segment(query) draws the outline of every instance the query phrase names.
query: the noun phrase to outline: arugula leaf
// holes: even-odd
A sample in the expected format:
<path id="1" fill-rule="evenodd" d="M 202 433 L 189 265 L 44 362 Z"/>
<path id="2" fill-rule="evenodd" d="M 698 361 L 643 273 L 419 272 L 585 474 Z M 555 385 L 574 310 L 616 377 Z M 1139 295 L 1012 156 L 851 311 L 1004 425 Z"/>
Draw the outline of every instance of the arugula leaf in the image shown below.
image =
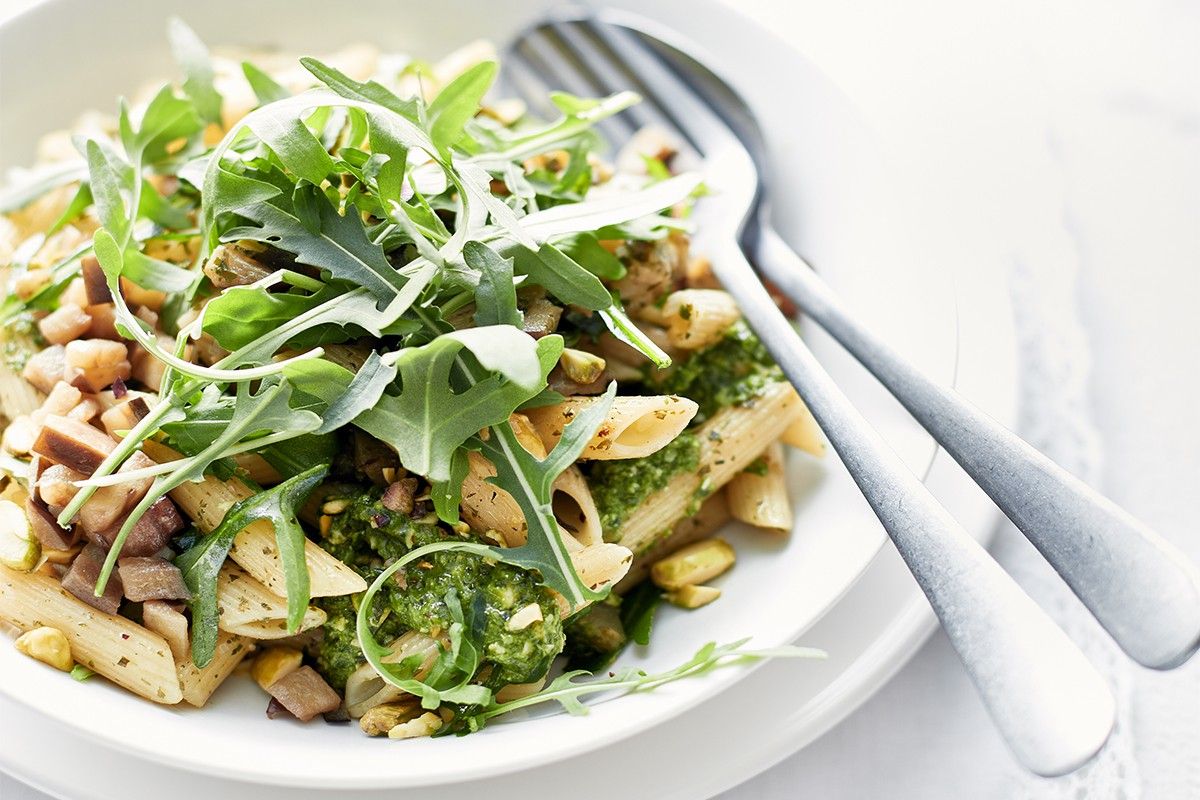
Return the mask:
<path id="1" fill-rule="evenodd" d="M 484 61 L 467 70 L 442 89 L 428 109 L 430 137 L 436 147 L 445 154 L 462 138 L 466 124 L 477 112 L 484 96 L 494 81 L 499 67 L 494 61 Z"/>
<path id="2" fill-rule="evenodd" d="M 625 110 L 641 100 L 636 93 L 626 91 L 598 100 L 584 100 L 562 93 L 552 94 L 552 100 L 563 114 L 560 119 L 544 127 L 527 132 L 522 132 L 505 143 L 505 147 L 498 151 L 479 154 L 471 158 L 470 162 L 489 170 L 501 171 L 508 165 L 551 150 L 562 143 L 589 130 L 596 122 Z"/>
<path id="3" fill-rule="evenodd" d="M 595 231 L 657 213 L 686 199 L 701 185 L 701 176 L 696 173 L 683 173 L 670 179 L 649 185 L 635 192 L 611 194 L 577 203 L 562 204 L 530 214 L 520 220 L 525 232 L 541 241 L 576 233 Z"/>
<path id="4" fill-rule="evenodd" d="M 413 99 L 401 99 L 388 89 L 374 80 L 363 83 L 350 78 L 335 68 L 326 65 L 313 57 L 300 58 L 300 64 L 329 88 L 344 98 L 378 105 L 390 110 L 416 124 L 420 123 L 420 101 Z"/>
<path id="5" fill-rule="evenodd" d="M 58 163 L 41 166 L 23 172 L 21 178 L 0 192 L 0 213 L 6 214 L 25 207 L 38 198 L 61 186 L 86 179 L 88 174 L 86 160 L 69 160 Z"/>
<path id="6" fill-rule="evenodd" d="M 623 694 L 647 691 L 681 679 L 704 675 L 718 668 L 771 658 L 824 658 L 826 654 L 821 650 L 790 645 L 762 650 L 743 649 L 749 640 L 744 639 L 722 645 L 710 642 L 701 647 L 691 658 L 675 668 L 652 674 L 634 667 L 626 668 L 597 679 L 584 669 L 564 673 L 540 691 L 532 695 L 503 703 L 493 703 L 466 719 L 455 721 L 460 733 L 476 732 L 497 716 L 546 702 L 556 702 L 572 715 L 586 715 L 589 709 L 581 700 L 590 695 L 617 691 Z"/>
<path id="7" fill-rule="evenodd" d="M 522 245 L 515 245 L 512 249 L 516 269 L 525 274 L 534 282 L 543 287 L 565 304 L 576 305 L 592 310 L 605 309 L 613 303 L 612 295 L 599 279 L 553 245 L 544 242 L 536 251 Z"/>
<path id="8" fill-rule="evenodd" d="M 228 510 L 219 526 L 175 560 L 191 593 L 193 663 L 200 668 L 207 666 L 215 655 L 218 628 L 217 577 L 238 534 L 256 520 L 269 520 L 275 528 L 277 544 L 285 571 L 288 605 L 288 631 L 298 630 L 309 602 L 308 574 L 304 556 L 304 535 L 296 516 L 297 510 L 328 473 L 328 465 L 320 465 L 238 502 Z"/>
<path id="9" fill-rule="evenodd" d="M 576 460 L 604 420 L 616 395 L 616 383 L 612 382 L 604 394 L 577 414 L 565 427 L 561 437 L 545 459 L 538 460 L 521 445 L 507 420 L 492 427 L 490 436 L 481 442 L 481 451 L 492 463 L 498 473 L 488 481 L 508 491 L 522 510 L 528 529 L 527 542 L 519 547 L 505 549 L 497 556 L 510 563 L 538 571 L 544 584 L 564 595 L 572 609 L 578 609 L 591 600 L 599 599 L 605 593 L 592 590 L 580 581 L 563 541 L 552 507 L 553 482 Z"/>
<path id="10" fill-rule="evenodd" d="M 207 48 L 193 30 L 177 17 L 171 17 L 168 22 L 168 37 L 173 55 L 185 74 L 184 91 L 192 101 L 200 115 L 206 122 L 219 123 L 221 119 L 221 110 L 222 98 L 214 87 L 214 72 Z"/>
<path id="11" fill-rule="evenodd" d="M 325 178 L 336 170 L 334 161 L 323 145 L 299 116 L 280 116 L 268 114 L 255 114 L 247 117 L 246 127 L 277 156 L 287 170 L 315 185 L 321 184 Z"/>
<path id="12" fill-rule="evenodd" d="M 130 531 L 147 509 L 173 489 L 186 481 L 201 481 L 206 470 L 216 461 L 224 457 L 229 449 L 244 439 L 267 433 L 277 440 L 314 431 L 320 424 L 320 417 L 310 411 L 293 409 L 290 404 L 291 386 L 287 381 L 277 380 L 261 385 L 257 394 L 251 393 L 248 383 L 239 383 L 230 422 L 211 443 L 197 454 L 177 461 L 170 474 L 156 478 L 150 489 L 130 513 L 116 536 L 107 556 L 96 586 L 97 596 L 101 596 Z"/>
<path id="13" fill-rule="evenodd" d="M 464 247 L 463 254 L 467 265 L 479 272 L 479 283 L 475 291 L 476 309 L 474 320 L 477 326 L 508 325 L 520 328 L 524 319 L 518 309 L 514 280 L 512 259 L 504 259 L 482 242 L 470 241 Z"/>
<path id="14" fill-rule="evenodd" d="M 473 542 L 449 541 L 429 544 L 410 551 L 383 570 L 363 595 L 358 605 L 356 631 L 365 659 L 388 684 L 421 698 L 423 708 L 431 710 L 448 703 L 470 706 L 490 704 L 493 695 L 486 686 L 469 683 L 480 665 L 480 656 L 464 634 L 466 620 L 457 597 L 451 593 L 446 599 L 454 621 L 448 634 L 452 647 L 443 650 L 424 681 L 414 678 L 424 658 L 418 656 L 415 661 L 407 659 L 398 663 L 383 661 L 392 651 L 377 641 L 371 629 L 372 609 L 377 593 L 393 575 L 408 564 L 438 552 L 449 550 L 471 553 L 486 558 L 492 557 L 495 548 Z"/>
<path id="15" fill-rule="evenodd" d="M 322 194 L 314 198 L 317 204 L 320 228 L 318 232 L 311 232 L 295 214 L 269 202 L 263 202 L 241 209 L 240 213 L 258 226 L 241 226 L 228 231 L 221 237 L 224 242 L 246 239 L 267 243 L 294 254 L 298 263 L 314 266 L 327 271 L 335 277 L 363 287 L 377 298 L 379 307 L 396 298 L 404 287 L 405 279 L 387 259 L 382 249 L 368 238 L 358 210 L 351 205 L 342 216 Z"/>
<path id="16" fill-rule="evenodd" d="M 244 75 L 261 106 L 290 97 L 291 93 L 275 81 L 272 77 L 249 61 L 244 61 L 241 66 Z"/>
<path id="17" fill-rule="evenodd" d="M 620 621 L 630 641 L 642 646 L 648 646 L 656 612 L 663 601 L 663 591 L 650 581 L 645 581 L 620 599 Z"/>
<path id="18" fill-rule="evenodd" d="M 614 301 L 611 306 L 598 312 L 609 331 L 620 341 L 641 352 L 660 368 L 665 368 L 671 365 L 671 359 L 662 349 L 628 318 L 618 302 Z"/>
<path id="19" fill-rule="evenodd" d="M 426 345 L 400 350 L 394 360 L 402 382 L 398 396 L 384 395 L 376 406 L 355 418 L 355 425 L 396 449 L 403 467 L 435 482 L 449 480 L 453 453 L 481 429 L 504 422 L 518 406 L 539 392 L 562 351 L 562 338 L 550 335 L 537 341 L 511 326 L 489 326 L 445 333 Z M 468 349 L 488 375 L 456 393 L 450 379 L 459 352 Z"/>
<path id="20" fill-rule="evenodd" d="M 378 406 L 384 392 L 396 379 L 398 370 L 394 363 L 385 363 L 376 351 L 372 351 L 360 369 L 354 376 L 344 393 L 329 405 L 323 416 L 323 422 L 315 433 L 328 433 L 350 423 L 363 413 Z"/>
<path id="21" fill-rule="evenodd" d="M 69 224 L 77 220 L 94 201 L 89 185 L 85 182 L 81 182 L 71 200 L 63 211 L 46 232 L 47 237 L 51 236 Z"/>
<path id="22" fill-rule="evenodd" d="M 554 241 L 554 245 L 569 258 L 599 278 L 614 281 L 622 279 L 627 273 L 626 266 L 612 253 L 603 247 L 595 234 L 590 232 L 584 232 L 563 237 Z"/>

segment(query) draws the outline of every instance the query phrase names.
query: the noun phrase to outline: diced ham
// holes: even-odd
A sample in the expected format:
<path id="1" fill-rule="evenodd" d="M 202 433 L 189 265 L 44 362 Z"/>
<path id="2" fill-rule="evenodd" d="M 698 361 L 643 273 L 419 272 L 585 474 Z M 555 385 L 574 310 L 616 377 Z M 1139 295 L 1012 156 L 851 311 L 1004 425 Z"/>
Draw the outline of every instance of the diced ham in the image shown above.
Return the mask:
<path id="1" fill-rule="evenodd" d="M 112 438 L 120 438 L 117 433 L 130 430 L 149 413 L 149 406 L 143 397 L 135 396 L 110 408 L 101 415 L 101 423 Z"/>
<path id="2" fill-rule="evenodd" d="M 116 446 L 116 442 L 109 436 L 90 425 L 63 416 L 51 415 L 46 418 L 41 431 L 31 450 L 53 462 L 64 465 L 90 476 Z"/>
<path id="3" fill-rule="evenodd" d="M 188 600 L 191 596 L 180 570 L 170 562 L 158 557 L 124 556 L 117 562 L 126 598 L 135 601 L 158 600 Z"/>
<path id="4" fill-rule="evenodd" d="M 74 340 L 65 345 L 65 355 L 64 379 L 79 388 L 95 393 L 110 386 L 116 379 L 128 379 L 131 374 L 131 365 L 128 359 L 128 350 L 122 342 L 105 339 Z"/>
<path id="5" fill-rule="evenodd" d="M 160 600 L 148 600 L 142 606 L 142 622 L 144 627 L 162 636 L 167 642 L 177 663 L 182 663 L 188 659 L 190 651 L 187 618 L 183 615 L 181 604 Z"/>
<path id="6" fill-rule="evenodd" d="M 128 510 L 144 496 L 153 482 L 152 475 L 123 483 L 98 488 L 80 509 L 77 520 L 85 533 L 99 533 L 112 527 L 119 519 L 123 518 Z M 132 454 L 118 470 L 117 474 L 126 473 L 154 466 L 155 462 L 140 451 Z"/>
<path id="7" fill-rule="evenodd" d="M 61 508 L 68 504 L 79 490 L 74 482 L 85 479 L 86 475 L 61 464 L 53 464 L 46 467 L 36 481 L 38 496 L 49 506 Z"/>
<path id="8" fill-rule="evenodd" d="M 87 294 L 83 279 L 79 276 L 69 282 L 59 299 L 59 303 L 70 303 L 78 305 L 82 307 L 88 305 Z"/>
<path id="9" fill-rule="evenodd" d="M 171 500 L 167 498 L 161 498 L 148 509 L 133 526 L 122 547 L 121 553 L 125 556 L 151 556 L 163 550 L 169 543 L 172 537 L 186 526 L 184 520 Z M 112 547 L 124 521 L 118 519 L 109 529 L 97 532 L 88 532 L 88 539 L 107 550 Z"/>
<path id="10" fill-rule="evenodd" d="M 31 384 L 43 392 L 48 394 L 64 376 L 66 364 L 64 345 L 52 345 L 29 358 L 22 373 L 24 378 Z"/>
<path id="11" fill-rule="evenodd" d="M 32 533 L 37 538 L 43 549 L 60 550 L 68 550 L 78 541 L 78 533 L 74 528 L 64 529 L 59 525 L 44 503 L 31 497 L 26 502 L 26 513 Z"/>
<path id="12" fill-rule="evenodd" d="M 19 415 L 5 429 L 0 444 L 4 450 L 14 455 L 21 456 L 29 453 L 39 435 L 40 427 L 29 415 Z"/>
<path id="13" fill-rule="evenodd" d="M 96 305 L 109 304 L 113 302 L 113 298 L 107 283 L 107 279 L 97 259 L 90 256 L 81 260 L 81 272 L 87 299 L 89 305 Z"/>
<path id="14" fill-rule="evenodd" d="M 308 666 L 304 666 L 289 673 L 272 684 L 267 690 L 280 704 L 301 721 L 308 721 L 316 716 L 338 709 L 342 702 L 341 698 L 315 670 Z"/>
<path id="15" fill-rule="evenodd" d="M 82 422 L 90 422 L 101 412 L 101 407 L 99 403 L 92 394 L 84 397 L 78 404 L 67 413 L 67 416 Z"/>
<path id="16" fill-rule="evenodd" d="M 133 345 L 131 349 L 130 359 L 131 369 L 131 376 L 149 390 L 154 391 L 158 390 L 166 369 L 165 364 L 139 345 Z M 172 338 L 161 334 L 157 335 L 159 346 L 170 353 L 175 350 L 175 342 Z"/>
<path id="17" fill-rule="evenodd" d="M 119 608 L 123 594 L 121 579 L 118 573 L 114 571 L 107 583 L 102 597 L 96 597 L 94 591 L 107 554 L 103 549 L 93 543 L 84 547 L 62 578 L 62 587 L 82 601 L 108 614 L 115 614 Z"/>
<path id="18" fill-rule="evenodd" d="M 95 339 L 118 340 L 122 338 L 116 328 L 115 307 L 112 303 L 105 303 L 87 306 L 84 310 L 92 319 L 92 324 L 88 333 L 89 337 Z"/>
<path id="19" fill-rule="evenodd" d="M 92 319 L 79 305 L 65 303 L 38 322 L 38 328 L 44 338 L 52 344 L 65 344 L 83 336 L 91 327 Z"/>

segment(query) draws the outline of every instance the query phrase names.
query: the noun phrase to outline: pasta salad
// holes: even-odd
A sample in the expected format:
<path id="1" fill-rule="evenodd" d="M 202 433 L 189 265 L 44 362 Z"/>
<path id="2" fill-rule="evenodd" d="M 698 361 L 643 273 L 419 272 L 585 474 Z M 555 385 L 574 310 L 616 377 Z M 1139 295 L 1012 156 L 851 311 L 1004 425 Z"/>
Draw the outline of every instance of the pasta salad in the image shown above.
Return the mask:
<path id="1" fill-rule="evenodd" d="M 580 714 L 596 692 L 644 690 L 748 657 L 815 655 L 804 648 L 750 651 L 744 642 L 707 645 L 675 669 L 656 674 L 607 668 L 630 641 L 645 645 L 659 602 L 697 610 L 721 596 L 713 581 L 735 564 L 734 549 L 714 532 L 730 518 L 783 535 L 792 529 L 783 447 L 823 453 L 815 422 L 689 243 L 689 212 L 704 194 L 698 176 L 675 170 L 673 146 L 650 130 L 635 137 L 609 166 L 593 125 L 638 101 L 631 92 L 593 100 L 556 93 L 557 120 L 540 123 L 518 101 L 489 99 L 498 68 L 491 46 L 477 42 L 432 65 L 353 47 L 323 60 L 213 58 L 191 30 L 176 20 L 168 31 L 184 78 L 42 142 L 40 166 L 15 177 L 0 200 L 0 265 L 8 290 L 2 309 L 0 541 L 0 621 L 15 630 L 17 649 L 82 681 L 94 673 L 155 703 L 201 707 L 241 664 L 269 696 L 268 715 L 356 722 L 365 733 L 399 738 L 473 732 L 505 713 L 548 701 Z"/>

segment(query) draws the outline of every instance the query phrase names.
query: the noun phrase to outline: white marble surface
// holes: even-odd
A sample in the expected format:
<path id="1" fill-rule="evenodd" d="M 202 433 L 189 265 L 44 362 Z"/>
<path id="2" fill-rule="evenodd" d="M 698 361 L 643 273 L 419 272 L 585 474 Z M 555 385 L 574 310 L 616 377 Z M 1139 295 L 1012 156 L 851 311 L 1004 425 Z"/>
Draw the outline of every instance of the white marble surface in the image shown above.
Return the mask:
<path id="1" fill-rule="evenodd" d="M 1085 326 L 1087 347 L 1061 350 L 1073 356 L 1050 368 L 1077 375 L 1090 367 L 1086 410 L 1098 427 L 1104 460 L 1099 482 L 1113 497 L 1200 560 L 1200 412 L 1200 328 L 1195 323 L 1200 297 L 1200 32 L 1200 4 L 1186 0 L 1011 0 L 1007 3 L 859 0 L 853 4 L 792 0 L 740 0 L 737 5 L 808 54 L 850 94 L 881 131 L 894 155 L 911 166 L 914 192 L 950 192 L 975 215 L 967 222 L 983 246 L 1003 248 L 1018 275 L 1062 271 L 1067 292 L 1023 299 L 1048 313 L 1079 314 Z M 1061 786 L 1022 779 L 991 728 L 944 638 L 936 636 L 882 693 L 815 745 L 724 796 L 725 800 L 781 800 L 799 795 L 826 798 L 995 798 L 1056 796 Z M 1171 673 L 1130 672 L 1133 712 L 1126 735 L 1135 759 L 1119 784 L 1082 796 L 1173 799 L 1200 794 L 1200 662 Z M 1 800 L 43 800 L 42 796 L 0 775 Z M 1005 537 L 999 546 L 1006 557 L 1020 551 L 1022 544 Z M 0 0 L 0 16 L 29 1 Z"/>

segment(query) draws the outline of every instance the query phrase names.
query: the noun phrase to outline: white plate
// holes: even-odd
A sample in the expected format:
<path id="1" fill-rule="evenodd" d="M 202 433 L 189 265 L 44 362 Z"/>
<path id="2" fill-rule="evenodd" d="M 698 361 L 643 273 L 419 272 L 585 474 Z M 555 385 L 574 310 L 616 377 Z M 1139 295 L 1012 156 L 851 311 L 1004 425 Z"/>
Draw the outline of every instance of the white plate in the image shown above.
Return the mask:
<path id="1" fill-rule="evenodd" d="M 800 247 L 854 306 L 931 374 L 947 382 L 954 380 L 958 341 L 949 267 L 919 245 L 937 238 L 946 218 L 916 209 L 896 187 L 850 105 L 812 66 L 737 14 L 708 2 L 665 1 L 638 4 L 639 12 L 674 23 L 684 34 L 727 57 L 723 67 L 756 107 L 776 153 L 780 219 Z M 265 721 L 262 695 L 245 683 L 223 690 L 210 710 L 191 712 L 147 706 L 97 682 L 75 685 L 0 647 L 0 689 L 66 725 L 147 759 L 198 772 L 263 783 L 364 788 L 458 782 L 549 764 L 634 735 L 685 711 L 690 719 L 715 704 L 712 698 L 749 672 L 735 668 L 649 694 L 599 705 L 586 721 L 555 715 L 461 739 L 411 742 L 398 747 L 365 740 L 344 729 Z M 207 2 L 203 17 L 183 2 L 108 4 L 102 17 L 84 0 L 58 0 L 0 28 L 0 68 L 9 79 L 0 84 L 2 165 L 25 162 L 35 134 L 28 120 L 67 125 L 74 113 L 170 70 L 162 41 L 163 20 L 179 12 L 209 40 L 258 45 L 267 30 L 275 43 L 297 50 L 329 48 L 362 37 L 366 18 L 383 45 L 432 56 L 478 35 L 501 40 L 535 12 L 540 3 L 418 5 L 401 11 L 383 0 L 356 3 L 353 16 L 302 12 L 298 2 Z M 730 640 L 750 633 L 761 646 L 792 640 L 826 613 L 868 567 L 883 541 L 882 533 L 844 472 L 831 460 L 823 473 L 805 470 L 796 536 L 772 547 L 761 537 L 739 536 L 741 562 L 723 585 L 728 598 L 701 613 L 672 615 L 659 626 L 650 652 L 631 656 L 654 669 L 675 663 L 708 639 Z M 927 437 L 850 362 L 816 334 L 813 346 L 838 380 L 913 468 L 924 473 L 935 451 Z M 770 665 L 763 672 L 788 669 L 790 686 L 849 663 L 841 655 L 825 664 Z M 761 74 L 789 75 L 789 96 L 783 101 Z M 717 739 L 724 726 L 700 720 Z M 993 358 L 1009 358 L 1006 339 Z M 763 710 L 798 707 L 771 701 Z M 869 625 L 854 633 L 871 636 Z"/>

